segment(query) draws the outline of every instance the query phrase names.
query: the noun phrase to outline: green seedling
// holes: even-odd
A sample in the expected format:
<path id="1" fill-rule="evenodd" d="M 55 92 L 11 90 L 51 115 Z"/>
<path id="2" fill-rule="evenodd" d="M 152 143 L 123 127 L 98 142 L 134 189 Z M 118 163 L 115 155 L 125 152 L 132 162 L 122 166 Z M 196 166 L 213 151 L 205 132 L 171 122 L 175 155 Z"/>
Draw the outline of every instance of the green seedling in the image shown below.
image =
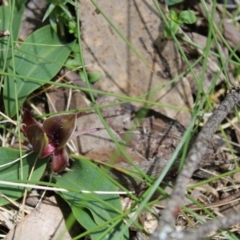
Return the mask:
<path id="1" fill-rule="evenodd" d="M 168 20 L 169 18 L 168 26 L 165 26 L 164 32 L 164 36 L 167 38 L 172 38 L 172 35 L 175 35 L 177 32 L 181 24 L 192 24 L 196 22 L 196 18 L 195 14 L 191 11 L 188 10 L 184 11 L 183 11 L 179 14 L 175 11 L 174 10 L 170 10 L 168 14 Z"/>
<path id="2" fill-rule="evenodd" d="M 64 26 L 67 27 L 69 33 L 74 35 L 76 38 L 78 34 L 77 29 L 77 25 L 76 20 L 75 13 L 72 13 L 70 6 L 75 7 L 75 3 L 72 1 L 58 1 L 48 0 L 49 6 L 43 18 L 43 22 L 44 20 L 45 22 L 46 18 L 49 18 L 49 21 L 52 28 L 56 33 L 59 28 L 60 34 L 63 34 L 64 30 Z"/>

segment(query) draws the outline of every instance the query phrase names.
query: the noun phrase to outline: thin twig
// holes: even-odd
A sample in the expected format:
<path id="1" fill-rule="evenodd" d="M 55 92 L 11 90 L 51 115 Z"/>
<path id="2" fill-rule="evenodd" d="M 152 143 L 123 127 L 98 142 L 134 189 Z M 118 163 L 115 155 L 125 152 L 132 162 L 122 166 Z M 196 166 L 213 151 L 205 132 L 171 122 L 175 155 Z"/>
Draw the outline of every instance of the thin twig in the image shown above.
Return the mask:
<path id="1" fill-rule="evenodd" d="M 234 212 L 224 217 L 220 217 L 214 220 L 208 222 L 191 231 L 187 232 L 184 238 L 181 238 L 185 240 L 202 239 L 206 239 L 206 237 L 210 232 L 213 233 L 219 230 L 220 229 L 227 229 L 236 224 L 240 223 L 240 216 L 238 212 Z"/>
<path id="2" fill-rule="evenodd" d="M 217 110 L 215 110 L 211 117 L 210 117 L 205 125 L 204 125 L 195 142 L 192 146 L 186 158 L 184 166 L 177 179 L 173 192 L 165 210 L 164 210 L 158 227 L 151 239 L 153 240 L 178 239 L 186 239 L 187 234 L 182 232 L 183 233 L 176 232 L 175 225 L 175 219 L 178 214 L 181 207 L 185 198 L 186 188 L 193 173 L 196 169 L 204 154 L 212 138 L 218 127 L 227 115 L 232 109 L 240 100 L 240 88 L 234 87 L 226 97 Z M 225 228 L 232 225 L 237 223 L 240 221 L 240 217 L 231 217 L 231 221 L 228 219 L 221 219 L 216 221 L 215 226 Z M 204 228 L 203 226 L 201 227 L 202 231 L 201 238 L 207 235 L 206 234 L 215 229 L 216 231 L 216 227 L 211 228 L 209 224 Z M 226 224 L 227 220 L 229 224 Z M 199 239 L 197 238 L 191 238 L 194 239 Z M 203 236 L 203 231 L 205 235 Z"/>

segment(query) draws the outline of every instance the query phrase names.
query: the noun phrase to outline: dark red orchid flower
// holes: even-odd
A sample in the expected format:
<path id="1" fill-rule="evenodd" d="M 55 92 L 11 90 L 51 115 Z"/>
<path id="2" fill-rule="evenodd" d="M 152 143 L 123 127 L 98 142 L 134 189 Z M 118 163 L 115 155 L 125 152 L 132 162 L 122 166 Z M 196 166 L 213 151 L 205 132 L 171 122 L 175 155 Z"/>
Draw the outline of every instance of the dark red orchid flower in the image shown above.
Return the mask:
<path id="1" fill-rule="evenodd" d="M 69 157 L 67 152 L 65 148 L 66 143 L 71 137 L 75 131 L 76 127 L 76 121 L 77 117 L 81 116 L 86 113 L 74 114 L 75 113 L 66 114 L 61 114 L 50 117 L 45 120 L 42 124 L 33 119 L 29 110 L 25 109 L 23 115 L 23 124 L 22 129 L 32 146 L 34 151 L 39 154 L 39 158 L 43 158 L 47 156 L 52 155 L 52 170 L 56 173 L 64 170 L 67 165 L 69 161 Z M 101 130 L 101 128 L 96 128 L 77 132 L 76 136 L 82 135 L 88 133 L 96 131 Z"/>

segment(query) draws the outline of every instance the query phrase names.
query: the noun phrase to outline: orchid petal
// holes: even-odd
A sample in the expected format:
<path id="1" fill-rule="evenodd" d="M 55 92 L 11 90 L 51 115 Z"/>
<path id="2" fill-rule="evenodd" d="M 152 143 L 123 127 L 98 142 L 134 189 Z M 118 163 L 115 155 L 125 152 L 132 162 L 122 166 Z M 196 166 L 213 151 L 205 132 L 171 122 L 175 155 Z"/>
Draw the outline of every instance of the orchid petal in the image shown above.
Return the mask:
<path id="1" fill-rule="evenodd" d="M 52 159 L 52 168 L 53 172 L 55 172 L 56 173 L 61 171 L 65 169 L 66 166 L 68 165 L 69 159 L 68 153 L 66 152 L 65 148 L 61 148 L 61 149 L 56 150 L 53 152 Z"/>
<path id="2" fill-rule="evenodd" d="M 33 125 L 37 125 L 41 127 L 41 124 L 34 119 L 33 119 L 30 111 L 26 109 L 24 109 L 23 117 L 22 124 L 23 122 L 22 129 L 25 135 L 27 135 L 27 131 L 28 127 L 32 126 Z"/>
<path id="3" fill-rule="evenodd" d="M 44 133 L 42 128 L 38 125 L 30 125 L 26 130 L 26 135 L 29 141 L 32 145 L 34 152 L 38 153 L 41 158 L 42 153 L 45 148 L 47 148 L 49 142 L 48 138 L 45 133 Z M 52 153 L 50 151 L 50 153 L 48 155 Z"/>
<path id="4" fill-rule="evenodd" d="M 60 114 L 48 118 L 44 121 L 43 125 L 43 129 L 49 138 L 50 143 L 58 149 L 59 149 L 63 148 L 75 130 L 76 126 L 76 114 Z"/>

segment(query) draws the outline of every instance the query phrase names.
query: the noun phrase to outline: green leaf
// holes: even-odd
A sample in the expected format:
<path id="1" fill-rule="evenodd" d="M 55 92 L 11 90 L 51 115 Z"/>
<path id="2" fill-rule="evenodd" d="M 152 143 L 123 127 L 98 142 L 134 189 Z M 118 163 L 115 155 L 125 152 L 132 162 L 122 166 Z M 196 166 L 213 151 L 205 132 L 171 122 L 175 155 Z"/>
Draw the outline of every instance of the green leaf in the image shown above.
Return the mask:
<path id="1" fill-rule="evenodd" d="M 12 53 L 11 49 L 8 44 L 7 44 L 10 37 L 12 38 L 14 42 L 17 40 L 20 27 L 22 20 L 22 16 L 25 8 L 24 3 L 26 1 L 22 1 L 22 5 L 21 3 L 17 9 L 17 6 L 14 10 L 13 17 L 11 14 L 11 10 L 10 6 L 0 6 L 1 26 L 1 30 L 7 30 L 11 31 L 11 28 L 13 32 L 10 32 L 10 36 L 8 37 L 1 38 L 0 43 L 1 54 L 0 55 L 0 68 L 2 68 L 5 64 L 3 63 L 6 63 L 6 67 L 8 63 L 12 58 Z M 12 22 L 12 27 L 10 25 Z"/>
<path id="2" fill-rule="evenodd" d="M 56 20 L 56 18 L 55 17 L 50 15 L 49 18 L 49 22 L 51 27 L 56 34 L 57 32 L 57 30 L 58 26 Z"/>
<path id="3" fill-rule="evenodd" d="M 168 14 L 170 19 L 176 22 L 178 21 L 178 16 L 176 12 L 177 11 L 171 10 L 170 10 Z"/>
<path id="4" fill-rule="evenodd" d="M 64 1 L 70 4 L 75 7 L 77 6 L 75 2 L 71 0 L 66 0 Z"/>
<path id="5" fill-rule="evenodd" d="M 81 159 L 81 161 L 75 161 L 73 166 L 70 171 L 60 177 L 56 175 L 55 179 L 58 186 L 67 188 L 72 190 L 66 193 L 59 193 L 65 201 L 67 201 L 72 210 L 75 217 L 81 225 L 91 232 L 90 234 L 93 239 L 110 239 L 115 239 L 115 237 L 121 230 L 124 226 L 123 220 L 121 218 L 121 213 L 122 209 L 119 197 L 118 195 L 111 195 L 89 194 L 79 193 L 80 190 L 99 191 L 116 191 L 116 188 L 113 183 L 109 180 L 104 172 L 95 165 L 89 161 Z M 125 233 L 120 239 L 128 239 L 128 233 Z M 113 226 L 114 222 L 117 226 Z M 110 222 L 106 224 L 107 220 Z M 112 230 L 109 228 L 114 227 Z"/>
<path id="6" fill-rule="evenodd" d="M 52 79 L 57 73 L 61 68 L 66 60 L 71 51 L 72 44 L 63 44 L 56 34 L 56 33 L 52 31 L 50 26 L 46 26 L 32 33 L 16 52 L 14 59 L 15 63 L 15 67 L 16 77 L 9 76 L 5 81 L 3 94 L 4 96 L 4 103 L 7 114 L 9 117 L 13 117 L 16 113 L 16 99 L 18 102 L 18 107 L 21 107 L 26 97 L 36 89 L 42 85 L 42 83 L 37 82 L 18 77 L 18 75 L 25 76 L 29 78 L 33 77 L 48 81 Z M 11 64 L 8 70 L 10 74 L 14 74 L 13 68 L 13 64 Z M 15 89 L 14 84 L 16 84 L 17 93 L 13 90 Z M 17 96 L 17 99 L 14 97 Z"/>
<path id="7" fill-rule="evenodd" d="M 89 73 L 88 76 L 89 82 L 93 84 L 94 83 L 98 81 L 102 76 L 100 72 L 91 72 L 93 73 Z"/>
<path id="8" fill-rule="evenodd" d="M 63 13 L 64 11 L 65 13 L 69 19 L 68 20 L 72 19 L 73 17 L 71 13 L 68 9 L 64 4 L 59 4 L 58 6 L 62 9 Z"/>
<path id="9" fill-rule="evenodd" d="M 169 28 L 167 27 L 164 28 L 164 36 L 167 38 L 172 38 L 172 33 L 174 36 L 177 32 L 179 27 L 179 24 L 173 21 L 170 21 L 169 24 Z"/>
<path id="10" fill-rule="evenodd" d="M 46 11 L 42 21 L 43 23 L 45 21 L 47 17 L 49 17 L 51 13 L 52 13 L 55 8 L 56 5 L 53 3 L 51 3 L 48 8 L 47 11 Z"/>
<path id="11" fill-rule="evenodd" d="M 187 11 L 182 11 L 179 16 L 179 19 L 180 23 L 192 24 L 196 22 L 196 20 L 197 20 L 195 15 L 192 11 L 186 10 Z"/>
<path id="12" fill-rule="evenodd" d="M 36 157 L 37 159 L 37 154 L 33 153 L 22 159 L 22 169 L 20 161 L 18 161 L 10 165 L 4 166 L 3 165 L 15 160 L 19 158 L 20 156 L 19 150 L 11 149 L 13 148 L 8 148 L 0 147 L 0 180 L 5 181 L 14 182 L 18 182 L 19 180 L 23 181 L 27 181 L 32 167 L 33 167 Z M 23 194 L 25 188 L 21 187 L 4 185 L 0 183 L 0 192 L 13 200 L 20 198 Z M 32 175 L 31 180 L 38 181 L 42 176 L 47 164 L 48 158 L 43 159 L 38 159 L 34 170 Z M 0 205 L 3 205 L 9 203 L 9 201 L 3 197 L 0 197 Z M 24 155 L 28 152 L 24 151 L 21 153 Z M 21 179 L 21 172 L 23 172 L 23 179 Z"/>
<path id="13" fill-rule="evenodd" d="M 25 10 L 25 5 L 27 2 L 27 0 L 16 0 L 15 2 L 15 6 L 16 6 L 18 10 L 23 7 Z"/>
<path id="14" fill-rule="evenodd" d="M 94 83 L 98 81 L 102 76 L 100 72 L 91 72 L 93 73 L 88 73 L 87 75 L 89 82 L 93 84 Z M 81 79 L 86 82 L 87 80 L 83 71 L 79 71 L 81 72 L 79 74 Z"/>
<path id="15" fill-rule="evenodd" d="M 184 1 L 185 0 L 167 0 L 165 1 L 168 6 L 180 3 Z"/>
<path id="16" fill-rule="evenodd" d="M 73 69 L 77 68 L 81 65 L 79 59 L 77 58 L 70 58 L 72 59 L 68 58 L 65 65 L 68 69 Z"/>

